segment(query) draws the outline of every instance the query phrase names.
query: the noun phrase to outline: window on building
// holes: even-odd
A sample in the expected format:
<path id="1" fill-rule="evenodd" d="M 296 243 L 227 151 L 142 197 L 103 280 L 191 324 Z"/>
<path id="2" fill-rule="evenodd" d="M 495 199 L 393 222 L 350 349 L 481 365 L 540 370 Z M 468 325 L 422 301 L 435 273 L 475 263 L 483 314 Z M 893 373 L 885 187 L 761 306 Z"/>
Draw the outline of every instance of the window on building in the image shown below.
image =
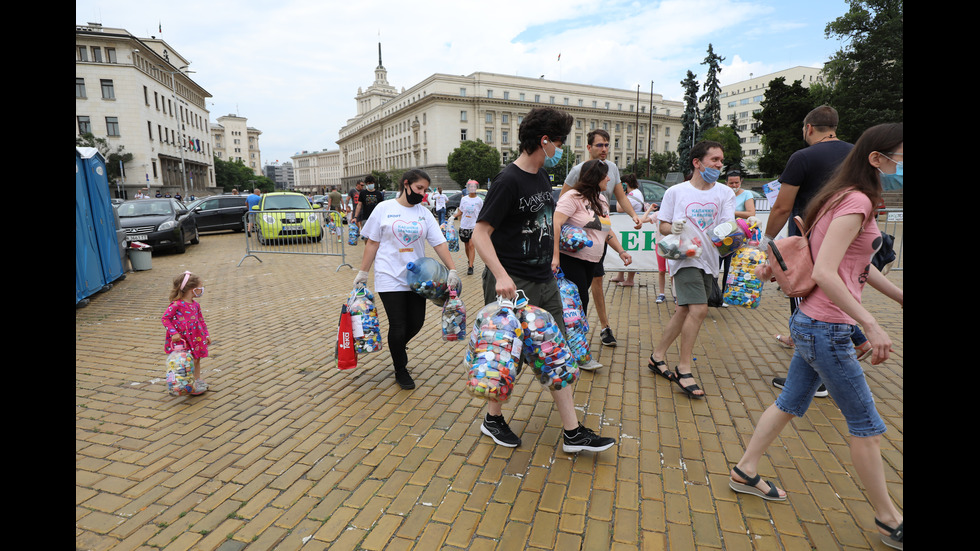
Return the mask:
<path id="1" fill-rule="evenodd" d="M 147 121 L 147 125 L 148 135 L 150 141 L 153 141 L 152 127 L 152 123 L 151 121 Z"/>
<path id="2" fill-rule="evenodd" d="M 467 128 L 466 130 L 465 128 L 460 130 L 460 140 L 462 141 L 466 141 L 467 139 Z"/>
<path id="3" fill-rule="evenodd" d="M 535 94 L 534 99 L 535 102 L 538 103 L 540 102 L 540 94 Z"/>
<path id="4" fill-rule="evenodd" d="M 509 144 L 509 132 L 505 130 L 502 130 L 501 135 L 501 143 L 505 145 Z"/>
<path id="5" fill-rule="evenodd" d="M 116 51 L 115 48 L 108 48 L 107 46 L 106 51 L 107 62 L 112 63 L 117 63 Z"/>
<path id="6" fill-rule="evenodd" d="M 487 92 L 487 98 L 493 98 L 493 91 L 492 89 L 488 89 Z"/>
<path id="7" fill-rule="evenodd" d="M 501 120 L 502 124 L 508 124 L 509 122 L 509 114 L 502 114 L 501 116 Z"/>
<path id="8" fill-rule="evenodd" d="M 84 78 L 76 78 L 76 99 L 84 99 L 87 97 L 85 87 Z"/>
<path id="9" fill-rule="evenodd" d="M 92 54 L 92 58 L 94 62 L 100 63 L 103 61 L 102 56 L 102 52 L 101 48 L 96 46 L 91 46 Z"/>
<path id="10" fill-rule="evenodd" d="M 113 81 L 110 79 L 100 79 L 102 94 L 103 99 L 115 99 L 114 94 L 114 90 Z"/>
<path id="11" fill-rule="evenodd" d="M 116 137 L 120 136 L 118 117 L 105 117 L 107 135 L 110 136 Z"/>
<path id="12" fill-rule="evenodd" d="M 466 88 L 460 88 L 460 96 L 465 97 L 466 95 Z"/>
<path id="13" fill-rule="evenodd" d="M 493 117 L 493 113 L 488 111 L 485 115 L 485 122 L 488 123 L 493 123 L 494 118 Z"/>
<path id="14" fill-rule="evenodd" d="M 461 110 L 460 113 L 460 121 L 467 121 L 467 111 L 465 110 Z"/>
<path id="15" fill-rule="evenodd" d="M 503 94 L 503 99 L 508 100 L 509 100 L 509 91 L 504 91 Z"/>
<path id="16" fill-rule="evenodd" d="M 493 130 L 488 129 L 485 133 L 485 143 L 490 144 L 494 143 L 493 142 Z"/>
<path id="17" fill-rule="evenodd" d="M 519 92 L 519 100 L 521 101 L 525 101 L 525 93 L 521 92 L 520 94 Z"/>
<path id="18" fill-rule="evenodd" d="M 92 132 L 90 117 L 86 116 L 77 116 L 77 122 L 79 134 L 84 134 Z"/>
<path id="19" fill-rule="evenodd" d="M 78 56 L 78 61 L 87 62 L 88 60 L 88 49 L 84 46 L 77 46 L 76 49 Z"/>

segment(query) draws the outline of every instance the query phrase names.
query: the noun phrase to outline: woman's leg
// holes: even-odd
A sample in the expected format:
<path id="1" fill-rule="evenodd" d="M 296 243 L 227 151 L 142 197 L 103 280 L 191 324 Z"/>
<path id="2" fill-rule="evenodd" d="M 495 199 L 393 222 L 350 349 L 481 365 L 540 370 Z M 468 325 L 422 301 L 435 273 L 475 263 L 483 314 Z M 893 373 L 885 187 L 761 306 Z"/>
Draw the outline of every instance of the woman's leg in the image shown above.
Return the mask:
<path id="1" fill-rule="evenodd" d="M 384 307 L 389 321 L 388 346 L 395 371 L 405 371 L 407 367 L 407 344 L 420 330 L 424 322 L 425 310 L 425 298 L 411 291 L 401 291 L 397 292 L 378 292 Z"/>

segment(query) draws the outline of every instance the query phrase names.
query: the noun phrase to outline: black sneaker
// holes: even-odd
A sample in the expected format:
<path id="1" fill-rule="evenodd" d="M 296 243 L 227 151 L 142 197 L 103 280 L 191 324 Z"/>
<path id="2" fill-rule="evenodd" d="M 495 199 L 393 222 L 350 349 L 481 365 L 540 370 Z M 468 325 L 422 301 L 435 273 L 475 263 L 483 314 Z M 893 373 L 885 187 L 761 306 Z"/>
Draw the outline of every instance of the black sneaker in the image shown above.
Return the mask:
<path id="1" fill-rule="evenodd" d="M 771 381 L 773 386 L 779 389 L 785 388 L 786 378 L 775 378 Z M 815 392 L 814 395 L 816 397 L 825 397 L 829 394 L 825 386 L 826 385 L 821 384 Z"/>
<path id="2" fill-rule="evenodd" d="M 396 381 L 402 389 L 410 390 L 415 388 L 415 384 L 410 374 L 406 369 L 401 370 L 395 369 L 395 375 Z"/>
<path id="3" fill-rule="evenodd" d="M 473 275 L 474 271 L 474 270 L 473 266 L 469 266 L 467 270 L 467 275 Z"/>
<path id="4" fill-rule="evenodd" d="M 573 431 L 571 435 L 568 431 L 563 431 L 563 451 L 567 453 L 576 453 L 582 451 L 589 451 L 598 452 L 603 451 L 611 447 L 615 444 L 615 439 L 606 437 L 600 437 L 591 430 L 587 428 L 580 423 L 578 428 Z"/>
<path id="5" fill-rule="evenodd" d="M 502 416 L 494 417 L 487 414 L 481 426 L 481 432 L 486 435 L 490 436 L 496 443 L 503 446 L 512 448 L 517 447 L 521 444 L 521 439 L 512 432 Z"/>
<path id="6" fill-rule="evenodd" d="M 610 327 L 607 327 L 602 330 L 600 334 L 601 338 L 601 343 L 606 346 L 610 346 L 614 347 L 617 345 L 617 341 L 613 335 Z"/>

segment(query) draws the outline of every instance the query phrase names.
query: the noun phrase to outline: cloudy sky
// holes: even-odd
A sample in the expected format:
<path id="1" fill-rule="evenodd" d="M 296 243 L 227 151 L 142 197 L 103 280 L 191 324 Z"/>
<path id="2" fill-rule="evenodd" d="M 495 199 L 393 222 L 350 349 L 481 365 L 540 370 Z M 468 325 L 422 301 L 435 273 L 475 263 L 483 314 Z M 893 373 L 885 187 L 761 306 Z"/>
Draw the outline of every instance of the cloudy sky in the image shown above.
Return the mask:
<path id="1" fill-rule="evenodd" d="M 356 112 L 355 93 L 373 82 L 380 41 L 389 83 L 398 89 L 408 88 L 434 73 L 467 75 L 479 71 L 550 79 L 648 92 L 653 81 L 654 92 L 668 99 L 682 101 L 680 82 L 690 69 L 703 84 L 708 43 L 724 59 L 720 76 L 722 85 L 796 66 L 818 67 L 844 44 L 824 37 L 825 25 L 848 10 L 844 0 L 801 2 L 794 0 L 585 0 L 544 1 L 507 0 L 485 1 L 461 0 L 276 0 L 169 0 L 163 3 L 126 0 L 76 0 L 76 23 L 96 22 L 108 27 L 122 28 L 139 37 L 157 36 L 191 62 L 192 78 L 211 94 L 208 107 L 213 121 L 226 113 L 247 117 L 249 125 L 263 131 L 260 140 L 264 164 L 285 161 L 298 152 L 335 148 L 339 130 Z"/>

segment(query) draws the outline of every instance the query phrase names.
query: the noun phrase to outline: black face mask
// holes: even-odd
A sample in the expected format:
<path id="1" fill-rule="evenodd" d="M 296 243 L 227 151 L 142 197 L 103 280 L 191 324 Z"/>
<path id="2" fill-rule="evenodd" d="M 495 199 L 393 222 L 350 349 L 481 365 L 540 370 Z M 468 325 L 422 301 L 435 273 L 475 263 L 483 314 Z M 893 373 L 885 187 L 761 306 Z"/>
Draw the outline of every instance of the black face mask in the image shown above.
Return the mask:
<path id="1" fill-rule="evenodd" d="M 415 193 L 411 188 L 407 188 L 407 192 L 406 199 L 411 205 L 415 205 L 421 203 L 424 198 L 424 194 Z"/>

